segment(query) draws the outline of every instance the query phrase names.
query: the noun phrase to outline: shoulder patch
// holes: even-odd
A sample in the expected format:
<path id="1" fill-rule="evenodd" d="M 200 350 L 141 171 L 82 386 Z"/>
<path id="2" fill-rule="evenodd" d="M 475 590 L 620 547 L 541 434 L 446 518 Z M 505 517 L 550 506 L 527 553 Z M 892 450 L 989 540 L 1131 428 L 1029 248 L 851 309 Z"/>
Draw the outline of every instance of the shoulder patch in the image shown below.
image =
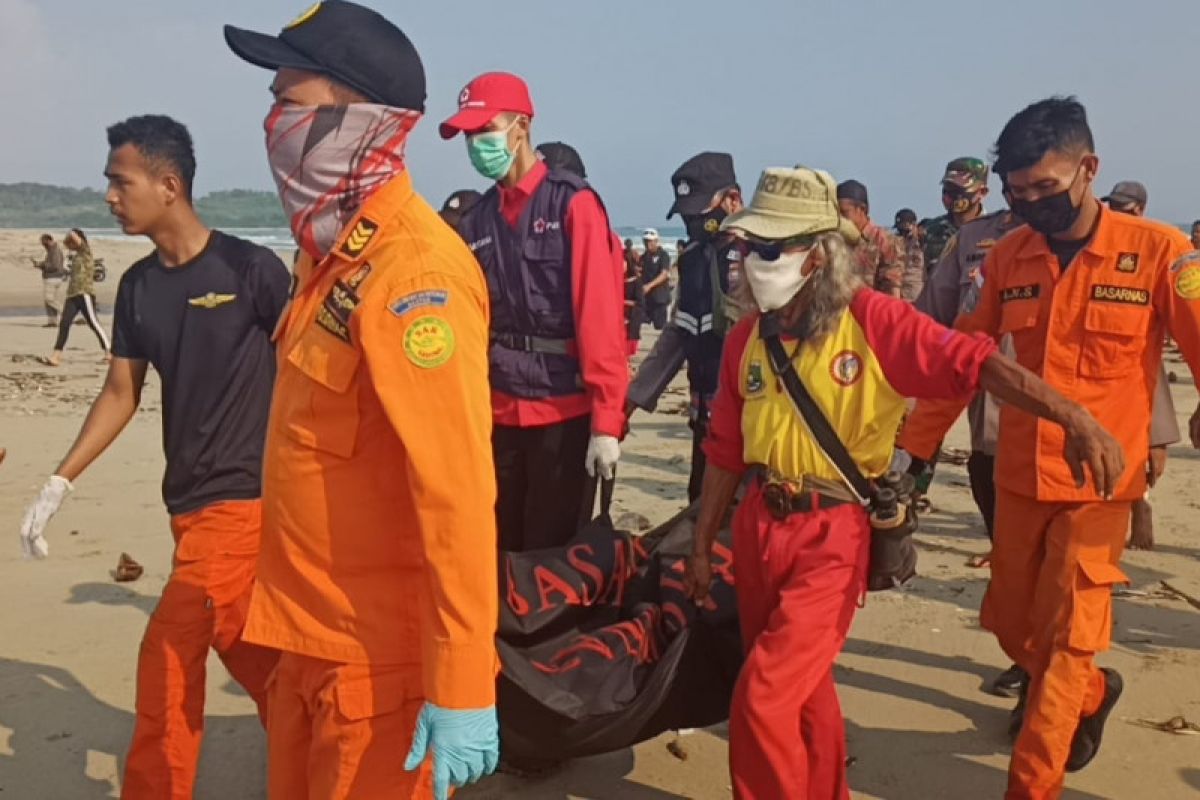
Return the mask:
<path id="1" fill-rule="evenodd" d="M 406 356 L 416 366 L 427 369 L 438 367 L 446 363 L 452 357 L 455 347 L 455 338 L 452 328 L 446 320 L 433 316 L 424 316 L 412 322 L 404 332 L 403 345 Z"/>
<path id="2" fill-rule="evenodd" d="M 379 229 L 379 225 L 366 217 L 360 217 L 354 228 L 347 236 L 341 247 L 342 254 L 351 258 L 355 258 L 363 252 Z"/>
<path id="3" fill-rule="evenodd" d="M 835 383 L 843 387 L 849 387 L 856 383 L 862 375 L 863 369 L 863 362 L 859 354 L 851 350 L 844 350 L 835 355 L 830 365 L 830 374 Z"/>
<path id="4" fill-rule="evenodd" d="M 1200 260 L 1187 257 L 1175 266 L 1178 271 L 1174 273 L 1174 285 L 1176 294 L 1184 300 L 1195 300 L 1200 299 Z"/>
<path id="5" fill-rule="evenodd" d="M 402 316 L 416 309 L 426 307 L 443 307 L 447 305 L 449 297 L 449 292 L 445 290 L 421 290 L 401 297 L 389 306 L 391 312 L 397 316 Z"/>

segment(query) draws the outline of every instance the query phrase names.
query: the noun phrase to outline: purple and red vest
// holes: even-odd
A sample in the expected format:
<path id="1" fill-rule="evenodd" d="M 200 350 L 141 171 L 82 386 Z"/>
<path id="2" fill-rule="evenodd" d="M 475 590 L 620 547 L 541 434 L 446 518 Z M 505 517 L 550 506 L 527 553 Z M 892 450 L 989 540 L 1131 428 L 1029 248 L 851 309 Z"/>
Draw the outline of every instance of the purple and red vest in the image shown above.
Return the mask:
<path id="1" fill-rule="evenodd" d="M 582 390 L 579 362 L 576 356 L 571 245 L 565 229 L 567 212 L 574 195 L 589 185 L 573 174 L 559 170 L 550 170 L 524 209 L 514 229 L 501 216 L 499 190 L 494 185 L 460 222 L 459 232 L 471 248 L 485 273 L 491 301 L 490 381 L 493 389 L 516 397 L 534 399 L 575 394 Z"/>

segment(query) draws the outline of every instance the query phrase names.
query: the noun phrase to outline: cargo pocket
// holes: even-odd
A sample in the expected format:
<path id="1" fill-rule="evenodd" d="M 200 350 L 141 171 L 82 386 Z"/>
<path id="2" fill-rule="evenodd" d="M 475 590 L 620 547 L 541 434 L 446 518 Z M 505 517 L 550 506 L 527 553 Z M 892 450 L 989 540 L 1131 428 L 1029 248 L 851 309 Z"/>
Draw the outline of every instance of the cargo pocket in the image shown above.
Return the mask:
<path id="1" fill-rule="evenodd" d="M 419 671 L 414 668 L 410 670 L 395 669 L 340 681 L 335 688 L 336 701 L 338 713 L 346 720 L 352 722 L 376 718 L 398 712 L 407 704 L 419 704 L 422 700 L 418 693 L 412 690 L 420 683 Z"/>
<path id="2" fill-rule="evenodd" d="M 571 285 L 571 268 L 567 246 L 560 231 L 547 231 L 543 236 L 527 238 L 523 250 L 528 308 L 541 330 L 550 331 L 568 331 L 573 323 L 573 313 Z"/>
<path id="3" fill-rule="evenodd" d="M 287 356 L 288 361 L 308 378 L 289 387 L 289 391 L 295 390 L 295 396 L 284 399 L 279 408 L 285 415 L 285 427 L 291 438 L 308 447 L 347 459 L 354 453 L 359 420 L 358 397 L 352 386 L 360 365 L 362 354 L 358 349 L 337 339 L 325 331 L 313 326 L 300 339 Z"/>
<path id="4" fill-rule="evenodd" d="M 1084 320 L 1084 334 L 1080 353 L 1079 374 L 1084 377 L 1100 379 L 1130 378 L 1140 375 L 1143 369 L 1143 357 L 1150 324 L 1150 307 L 1112 305 L 1108 308 L 1099 303 L 1091 303 L 1085 311 Z"/>
<path id="5" fill-rule="evenodd" d="M 1073 590 L 1071 624 L 1068 643 L 1072 649 L 1095 652 L 1106 650 L 1110 643 L 1112 624 L 1112 610 L 1111 593 L 1113 585 L 1130 582 L 1127 576 L 1116 566 L 1106 561 L 1082 561 L 1078 561 L 1078 569 Z"/>

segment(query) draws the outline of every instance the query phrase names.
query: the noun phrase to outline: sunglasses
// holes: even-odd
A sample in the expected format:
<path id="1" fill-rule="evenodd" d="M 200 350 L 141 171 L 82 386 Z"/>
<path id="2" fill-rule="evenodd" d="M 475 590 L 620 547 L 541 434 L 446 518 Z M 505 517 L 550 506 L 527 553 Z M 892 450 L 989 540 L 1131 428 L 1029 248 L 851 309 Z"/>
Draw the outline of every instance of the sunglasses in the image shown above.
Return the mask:
<path id="1" fill-rule="evenodd" d="M 811 249 L 816 243 L 816 235 L 805 235 L 782 240 L 766 241 L 747 238 L 740 238 L 736 239 L 733 246 L 743 259 L 753 253 L 764 261 L 772 262 L 778 260 L 784 252 L 799 249 Z"/>

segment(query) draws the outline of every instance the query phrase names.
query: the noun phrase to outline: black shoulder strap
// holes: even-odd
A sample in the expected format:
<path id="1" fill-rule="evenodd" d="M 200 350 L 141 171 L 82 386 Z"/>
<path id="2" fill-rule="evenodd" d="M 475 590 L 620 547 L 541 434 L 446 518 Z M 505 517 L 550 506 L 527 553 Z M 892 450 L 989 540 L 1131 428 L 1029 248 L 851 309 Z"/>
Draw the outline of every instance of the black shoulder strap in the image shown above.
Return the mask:
<path id="1" fill-rule="evenodd" d="M 862 473 L 834 429 L 807 390 L 799 376 L 780 339 L 778 320 L 772 315 L 764 315 L 760 321 L 759 330 L 766 347 L 774 374 L 781 380 L 793 404 L 826 457 L 847 484 L 865 505 L 875 493 L 872 485 Z"/>

